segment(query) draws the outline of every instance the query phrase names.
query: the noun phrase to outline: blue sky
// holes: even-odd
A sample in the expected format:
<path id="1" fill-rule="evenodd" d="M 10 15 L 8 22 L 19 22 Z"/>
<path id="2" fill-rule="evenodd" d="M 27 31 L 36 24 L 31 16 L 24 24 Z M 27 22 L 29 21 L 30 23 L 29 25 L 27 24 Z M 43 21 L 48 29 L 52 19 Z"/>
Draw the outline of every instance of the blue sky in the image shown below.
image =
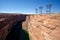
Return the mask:
<path id="1" fill-rule="evenodd" d="M 39 6 L 43 6 L 43 13 L 47 12 L 46 11 L 46 5 L 48 4 L 52 4 L 52 9 L 51 7 L 52 12 L 60 12 L 60 0 L 0 0 L 0 12 L 9 13 L 35 13 L 35 9 L 39 7 Z"/>

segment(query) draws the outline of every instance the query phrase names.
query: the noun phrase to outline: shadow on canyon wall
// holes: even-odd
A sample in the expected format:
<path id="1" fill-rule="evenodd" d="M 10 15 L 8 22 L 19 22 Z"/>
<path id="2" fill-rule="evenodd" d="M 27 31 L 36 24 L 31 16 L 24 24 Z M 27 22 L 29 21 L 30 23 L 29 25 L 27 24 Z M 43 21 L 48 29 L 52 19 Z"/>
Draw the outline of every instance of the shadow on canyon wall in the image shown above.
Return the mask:
<path id="1" fill-rule="evenodd" d="M 7 36 L 5 40 L 30 40 L 29 37 L 29 36 L 28 32 L 22 29 L 22 21 L 18 21 L 16 25 L 14 25 L 10 32 Z"/>

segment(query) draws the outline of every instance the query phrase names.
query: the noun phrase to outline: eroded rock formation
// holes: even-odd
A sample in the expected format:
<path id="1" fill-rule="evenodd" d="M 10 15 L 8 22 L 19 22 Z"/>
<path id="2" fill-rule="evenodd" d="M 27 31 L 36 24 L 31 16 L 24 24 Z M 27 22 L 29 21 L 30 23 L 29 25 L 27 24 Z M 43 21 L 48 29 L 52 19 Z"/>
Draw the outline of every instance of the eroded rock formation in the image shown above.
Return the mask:
<path id="1" fill-rule="evenodd" d="M 29 18 L 28 25 L 28 29 L 31 39 L 32 40 L 60 40 L 60 15 L 30 15 Z"/>
<path id="2" fill-rule="evenodd" d="M 26 15 L 20 15 L 20 14 L 18 15 L 16 14 L 15 16 L 14 14 L 0 14 L 0 40 L 5 40 L 7 36 L 11 31 L 12 30 L 12 27 L 14 31 L 14 28 L 13 27 L 16 27 L 14 25 L 18 26 L 20 29 L 22 29 L 22 26 L 21 25 L 22 25 L 22 22 L 25 21 L 26 18 Z M 17 32 L 17 33 L 15 32 L 16 35 L 18 36 L 17 33 L 19 33 Z M 18 25 L 17 22 L 21 23 Z M 19 25 L 20 25 L 20 26 Z M 16 29 L 17 29 L 17 28 Z M 16 31 L 16 30 L 15 30 Z M 19 32 L 20 32 L 20 31 Z M 13 35 L 13 34 L 12 35 Z"/>

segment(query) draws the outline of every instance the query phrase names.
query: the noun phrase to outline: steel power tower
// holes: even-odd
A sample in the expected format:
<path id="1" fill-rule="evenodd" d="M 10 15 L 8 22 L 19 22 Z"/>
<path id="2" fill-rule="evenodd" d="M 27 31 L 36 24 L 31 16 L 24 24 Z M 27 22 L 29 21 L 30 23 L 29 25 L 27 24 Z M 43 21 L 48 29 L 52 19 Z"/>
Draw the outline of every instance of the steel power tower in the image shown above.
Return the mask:
<path id="1" fill-rule="evenodd" d="M 39 9 L 39 14 L 42 14 L 42 8 L 44 7 L 40 6 Z"/>
<path id="2" fill-rule="evenodd" d="M 50 4 L 46 5 L 47 8 L 46 13 L 52 14 L 51 13 L 51 8 L 52 4 Z"/>
<path id="3" fill-rule="evenodd" d="M 38 13 L 38 9 L 35 9 L 36 13 L 37 15 Z"/>

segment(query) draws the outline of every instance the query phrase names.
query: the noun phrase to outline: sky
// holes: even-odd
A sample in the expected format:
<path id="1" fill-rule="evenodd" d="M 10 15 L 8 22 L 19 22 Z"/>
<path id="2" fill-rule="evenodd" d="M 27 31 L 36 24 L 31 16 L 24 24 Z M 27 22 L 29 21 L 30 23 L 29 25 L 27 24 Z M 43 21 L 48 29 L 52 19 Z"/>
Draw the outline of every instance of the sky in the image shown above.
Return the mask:
<path id="1" fill-rule="evenodd" d="M 0 0 L 0 13 L 17 13 L 30 14 L 30 13 L 33 14 L 31 13 L 35 14 L 35 9 L 37 8 L 38 10 L 39 6 L 40 6 L 44 7 L 43 8 L 42 12 L 45 13 L 46 13 L 46 5 L 48 4 L 52 4 L 51 11 L 52 12 L 60 12 L 60 0 Z"/>

